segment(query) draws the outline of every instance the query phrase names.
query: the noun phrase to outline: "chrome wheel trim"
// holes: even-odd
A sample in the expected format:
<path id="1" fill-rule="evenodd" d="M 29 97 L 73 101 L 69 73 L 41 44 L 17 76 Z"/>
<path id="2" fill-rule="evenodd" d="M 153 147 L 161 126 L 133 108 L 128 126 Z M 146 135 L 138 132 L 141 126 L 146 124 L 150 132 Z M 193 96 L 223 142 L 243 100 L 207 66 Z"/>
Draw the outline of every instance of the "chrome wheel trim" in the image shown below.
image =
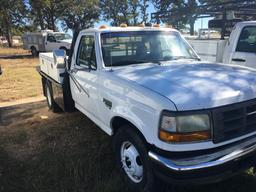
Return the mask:
<path id="1" fill-rule="evenodd" d="M 121 147 L 121 161 L 122 167 L 127 175 L 133 182 L 138 183 L 142 181 L 143 177 L 143 167 L 140 155 L 134 145 L 130 142 L 126 141 L 125 143 L 124 141 Z"/>

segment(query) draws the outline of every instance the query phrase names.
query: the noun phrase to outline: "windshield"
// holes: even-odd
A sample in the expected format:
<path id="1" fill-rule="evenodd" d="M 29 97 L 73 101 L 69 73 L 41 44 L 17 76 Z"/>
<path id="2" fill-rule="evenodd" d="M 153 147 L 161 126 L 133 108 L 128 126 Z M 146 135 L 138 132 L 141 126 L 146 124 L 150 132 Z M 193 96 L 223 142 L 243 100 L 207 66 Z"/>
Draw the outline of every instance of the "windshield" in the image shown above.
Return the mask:
<path id="1" fill-rule="evenodd" d="M 101 36 L 102 52 L 105 66 L 121 66 L 142 63 L 153 62 L 158 63 L 162 61 L 174 60 L 181 59 L 199 59 L 194 52 L 183 39 L 178 32 L 174 32 L 148 31 L 140 31 L 138 32 L 119 32 L 103 33 Z"/>
<path id="2" fill-rule="evenodd" d="M 63 40 L 68 39 L 72 39 L 72 36 L 68 34 L 60 33 L 55 33 L 54 36 L 56 40 Z"/>

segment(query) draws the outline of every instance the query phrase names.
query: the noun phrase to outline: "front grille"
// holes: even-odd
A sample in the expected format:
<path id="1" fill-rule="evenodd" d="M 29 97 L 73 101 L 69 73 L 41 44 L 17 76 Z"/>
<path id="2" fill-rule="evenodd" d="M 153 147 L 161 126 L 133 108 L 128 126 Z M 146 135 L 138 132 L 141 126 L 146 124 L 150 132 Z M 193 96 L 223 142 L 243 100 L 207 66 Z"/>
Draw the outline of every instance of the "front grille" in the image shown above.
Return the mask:
<path id="1" fill-rule="evenodd" d="M 213 123 L 213 143 L 217 143 L 225 141 L 256 131 L 256 100 L 252 100 L 244 102 L 225 106 L 213 109 L 212 111 Z"/>

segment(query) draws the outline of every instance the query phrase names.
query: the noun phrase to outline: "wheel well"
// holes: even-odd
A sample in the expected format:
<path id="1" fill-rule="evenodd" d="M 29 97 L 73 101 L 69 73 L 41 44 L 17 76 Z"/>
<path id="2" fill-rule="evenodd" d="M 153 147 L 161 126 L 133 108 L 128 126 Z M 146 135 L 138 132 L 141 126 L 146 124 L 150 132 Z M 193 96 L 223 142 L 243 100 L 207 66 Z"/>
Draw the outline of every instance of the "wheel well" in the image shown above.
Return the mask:
<path id="1" fill-rule="evenodd" d="M 113 135 L 115 135 L 115 134 L 122 126 L 126 125 L 130 125 L 131 129 L 137 133 L 145 142 L 146 143 L 147 143 L 145 138 L 144 136 L 138 128 L 132 123 L 126 119 L 118 116 L 117 117 L 113 117 L 111 121 L 111 126 L 113 130 Z"/>
<path id="2" fill-rule="evenodd" d="M 64 46 L 61 46 L 59 49 L 67 50 L 68 49 Z"/>
<path id="3" fill-rule="evenodd" d="M 35 48 L 36 50 L 36 47 L 35 46 L 31 46 L 30 49 Z"/>

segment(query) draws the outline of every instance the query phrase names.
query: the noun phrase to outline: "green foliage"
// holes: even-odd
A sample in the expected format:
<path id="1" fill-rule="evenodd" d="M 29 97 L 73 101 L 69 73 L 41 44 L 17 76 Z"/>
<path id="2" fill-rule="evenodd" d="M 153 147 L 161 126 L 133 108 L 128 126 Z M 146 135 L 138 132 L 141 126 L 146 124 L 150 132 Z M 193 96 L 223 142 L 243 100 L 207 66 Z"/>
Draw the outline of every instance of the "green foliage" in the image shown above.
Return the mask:
<path id="1" fill-rule="evenodd" d="M 111 21 L 111 25 L 115 26 L 119 26 L 121 23 L 125 23 L 129 25 L 136 25 L 143 22 L 146 23 L 148 20 L 148 16 L 147 9 L 149 5 L 149 0 L 100 0 L 100 6 L 102 11 L 101 11 L 103 19 L 107 21 Z"/>
<path id="2" fill-rule="evenodd" d="M 18 30 L 23 27 L 24 27 L 26 23 L 26 18 L 25 20 L 27 14 L 27 10 L 24 4 L 23 0 L 7 0 L 9 1 L 4 0 L 0 0 L 0 27 L 1 25 L 0 33 L 6 36 L 10 48 L 12 45 L 11 39 L 12 33 L 11 35 L 12 30 Z"/>
<path id="3" fill-rule="evenodd" d="M 30 18 L 33 22 L 34 26 L 40 26 L 41 29 L 51 29 L 55 31 L 57 30 L 56 27 L 56 23 L 57 21 L 60 17 L 62 15 L 63 9 L 59 6 L 62 1 L 60 0 L 31 0 L 29 1 L 30 9 Z"/>
<path id="4" fill-rule="evenodd" d="M 79 24 L 79 28 L 87 28 L 92 27 L 94 23 L 98 21 L 100 14 L 99 5 L 99 1 L 97 0 L 74 0 L 72 1 L 68 0 L 64 0 L 58 5 L 62 8 L 62 13 L 60 19 L 62 23 L 62 26 L 67 29 L 75 29 L 76 24 Z"/>
<path id="5" fill-rule="evenodd" d="M 182 29 L 186 27 L 186 24 L 190 23 L 193 25 L 197 17 L 196 10 L 198 5 L 198 1 L 196 0 L 168 0 L 164 1 L 158 0 L 153 0 L 153 3 L 156 9 L 156 10 L 161 12 L 161 21 L 165 23 L 173 25 L 174 27 L 178 29 Z"/>

